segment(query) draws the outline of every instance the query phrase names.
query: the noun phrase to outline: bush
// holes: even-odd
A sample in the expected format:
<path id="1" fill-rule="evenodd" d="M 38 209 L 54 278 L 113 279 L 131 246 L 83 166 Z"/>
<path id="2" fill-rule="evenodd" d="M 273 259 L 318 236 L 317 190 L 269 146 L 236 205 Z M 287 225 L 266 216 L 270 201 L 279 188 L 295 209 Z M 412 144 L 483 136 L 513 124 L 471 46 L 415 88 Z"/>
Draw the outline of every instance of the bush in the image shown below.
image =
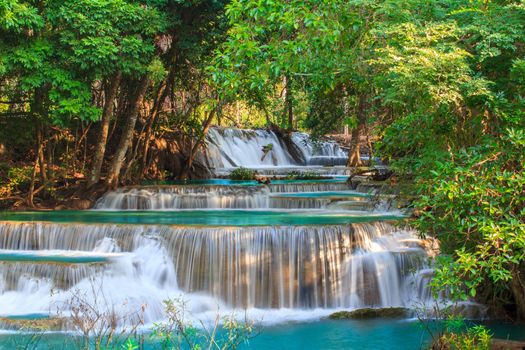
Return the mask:
<path id="1" fill-rule="evenodd" d="M 525 283 L 522 276 L 525 271 L 525 224 L 523 220 L 525 213 L 525 132 L 521 130 L 508 130 L 507 135 L 478 146 L 467 149 L 452 155 L 447 162 L 438 163 L 432 177 L 423 181 L 421 189 L 423 194 L 416 204 L 422 210 L 419 219 L 415 222 L 420 232 L 429 232 L 440 240 L 443 253 L 448 254 L 450 258 L 445 257 L 438 261 L 433 287 L 448 292 L 449 296 L 457 300 L 465 300 L 469 297 L 477 297 L 480 291 L 492 290 L 494 299 L 516 305 L 517 317 L 525 317 Z"/>
<path id="2" fill-rule="evenodd" d="M 250 321 L 238 322 L 234 316 L 222 318 L 222 323 L 218 314 L 213 325 L 208 326 L 201 322 L 199 326 L 195 326 L 187 319 L 189 315 L 186 309 L 186 302 L 181 299 L 173 300 L 169 299 L 164 302 L 167 319 L 165 322 L 155 324 L 152 333 L 152 338 L 155 344 L 159 344 L 162 349 L 227 349 L 236 350 L 242 343 L 247 343 L 249 339 L 254 337 L 256 334 L 254 325 Z"/>
<path id="3" fill-rule="evenodd" d="M 484 327 L 479 325 L 471 327 L 466 330 L 461 332 L 448 330 L 433 344 L 432 349 L 435 350 L 489 350 L 491 343 L 491 333 Z"/>
<path id="4" fill-rule="evenodd" d="M 288 173 L 287 174 L 284 179 L 287 180 L 311 180 L 326 179 L 330 179 L 333 177 L 328 176 L 324 176 L 314 172 L 309 171 L 303 172 L 296 171 L 292 171 Z"/>
<path id="5" fill-rule="evenodd" d="M 240 167 L 233 170 L 230 175 L 230 179 L 235 180 L 255 180 L 257 173 L 256 171 L 242 167 Z"/>
<path id="6" fill-rule="evenodd" d="M 5 172 L 5 164 L 2 164 L 0 171 L 0 175 L 1 174 L 6 172 L 7 174 L 4 181 L 0 182 L 0 198 L 9 196 L 18 191 L 23 190 L 24 186 L 28 185 L 31 180 L 32 168 L 30 167 L 11 167 Z"/>

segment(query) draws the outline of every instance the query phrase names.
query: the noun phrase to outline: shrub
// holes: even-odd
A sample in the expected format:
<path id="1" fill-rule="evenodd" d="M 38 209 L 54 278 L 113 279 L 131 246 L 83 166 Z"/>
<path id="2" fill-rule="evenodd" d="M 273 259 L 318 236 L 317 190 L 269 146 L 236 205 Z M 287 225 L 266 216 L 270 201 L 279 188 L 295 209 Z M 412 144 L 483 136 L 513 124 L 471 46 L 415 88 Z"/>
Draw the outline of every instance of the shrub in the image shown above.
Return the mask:
<path id="1" fill-rule="evenodd" d="M 1 170 L 0 168 L 0 173 L 8 173 L 4 181 L 0 182 L 0 197 L 6 197 L 11 195 L 17 191 L 21 191 L 25 185 L 27 185 L 31 180 L 32 167 L 9 167 L 5 172 L 5 164 L 2 164 Z"/>
<path id="2" fill-rule="evenodd" d="M 292 171 L 288 173 L 287 174 L 284 179 L 289 180 L 311 180 L 326 179 L 330 179 L 333 177 L 328 176 L 324 176 L 314 172 L 310 171 L 302 172 L 296 171 Z"/>
<path id="3" fill-rule="evenodd" d="M 433 344 L 432 349 L 437 350 L 489 350 L 491 343 L 491 334 L 485 327 L 478 325 L 469 328 L 463 331 L 446 330 L 436 343 Z"/>
<path id="4" fill-rule="evenodd" d="M 257 172 L 251 169 L 243 168 L 245 167 L 240 167 L 233 170 L 230 175 L 230 179 L 235 180 L 255 180 L 255 178 L 257 174 Z"/>
<path id="5" fill-rule="evenodd" d="M 416 205 L 422 209 L 420 217 L 415 223 L 420 232 L 429 232 L 440 240 L 442 252 L 449 255 L 438 260 L 433 286 L 438 290 L 447 291 L 449 296 L 456 300 L 465 300 L 469 297 L 478 297 L 480 291 L 491 289 L 494 300 L 501 300 L 505 303 L 516 305 L 516 310 L 519 317 L 525 317 L 525 284 L 522 277 L 525 270 L 525 224 L 523 220 L 525 212 L 525 132 L 521 130 L 508 130 L 507 135 L 487 143 L 470 148 L 451 156 L 448 162 L 438 163 L 432 177 L 423 181 L 422 194 Z"/>

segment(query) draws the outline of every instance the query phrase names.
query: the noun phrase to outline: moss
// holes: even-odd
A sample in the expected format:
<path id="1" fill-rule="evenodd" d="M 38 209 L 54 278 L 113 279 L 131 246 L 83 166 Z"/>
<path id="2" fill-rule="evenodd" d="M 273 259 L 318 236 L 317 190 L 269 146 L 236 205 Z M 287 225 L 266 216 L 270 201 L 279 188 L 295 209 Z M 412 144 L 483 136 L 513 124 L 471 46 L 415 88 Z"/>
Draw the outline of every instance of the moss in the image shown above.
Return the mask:
<path id="1" fill-rule="evenodd" d="M 408 309 L 404 308 L 396 307 L 389 308 L 367 308 L 359 309 L 351 311 L 340 311 L 332 314 L 327 318 L 336 320 L 347 319 L 359 319 L 382 318 L 400 318 L 408 316 Z"/>
<path id="2" fill-rule="evenodd" d="M 58 317 L 49 317 L 30 319 L 12 318 L 4 317 L 0 317 L 0 327 L 7 329 L 29 331 L 57 331 L 62 330 L 66 327 L 67 320 L 66 318 Z"/>

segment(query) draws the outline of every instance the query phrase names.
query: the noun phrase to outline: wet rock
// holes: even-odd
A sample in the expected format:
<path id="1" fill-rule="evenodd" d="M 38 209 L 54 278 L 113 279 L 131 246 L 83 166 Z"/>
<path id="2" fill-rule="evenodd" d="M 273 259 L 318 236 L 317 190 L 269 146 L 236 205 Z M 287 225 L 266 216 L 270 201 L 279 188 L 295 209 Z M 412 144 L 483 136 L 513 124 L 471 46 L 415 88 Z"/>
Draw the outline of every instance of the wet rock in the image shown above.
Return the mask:
<path id="1" fill-rule="evenodd" d="M 384 318 L 401 318 L 409 316 L 408 309 L 400 307 L 392 307 L 390 308 L 367 308 L 359 309 L 351 311 L 340 311 L 332 314 L 327 318 L 336 320 L 347 319 L 361 319 Z"/>
<path id="2" fill-rule="evenodd" d="M 457 314 L 462 316 L 466 319 L 473 320 L 477 320 L 486 319 L 488 311 L 488 306 L 484 305 L 474 302 L 470 302 L 465 302 L 459 303 L 452 307 L 453 314 Z"/>
<path id="3" fill-rule="evenodd" d="M 494 350 L 521 350 L 525 349 L 525 341 L 516 341 L 501 339 L 493 339 L 491 342 L 491 349 Z"/>
<path id="4" fill-rule="evenodd" d="M 70 208 L 72 209 L 83 210 L 90 209 L 93 205 L 93 201 L 92 201 L 88 199 L 70 199 L 72 200 L 68 200 L 65 204 L 65 206 Z"/>
<path id="5" fill-rule="evenodd" d="M 11 330 L 26 331 L 59 331 L 65 329 L 68 319 L 61 317 L 52 317 L 32 318 L 4 317 L 0 317 L 0 326 L 5 329 Z"/>

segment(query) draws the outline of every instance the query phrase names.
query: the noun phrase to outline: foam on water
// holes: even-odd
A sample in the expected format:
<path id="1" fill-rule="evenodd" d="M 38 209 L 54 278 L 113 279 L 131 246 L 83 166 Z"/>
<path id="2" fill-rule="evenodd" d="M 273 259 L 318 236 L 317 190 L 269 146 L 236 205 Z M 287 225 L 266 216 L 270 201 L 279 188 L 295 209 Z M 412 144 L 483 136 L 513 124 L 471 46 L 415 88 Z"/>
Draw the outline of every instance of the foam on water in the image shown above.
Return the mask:
<path id="1" fill-rule="evenodd" d="M 357 308 L 367 306 L 406 306 L 420 299 L 419 290 L 410 283 L 410 271 L 424 267 L 424 249 L 411 249 L 402 241 L 415 238 L 411 231 L 400 231 L 386 223 L 371 223 L 333 226 L 229 227 L 218 228 L 99 224 L 95 225 L 42 223 L 0 223 L 0 249 L 41 251 L 44 255 L 57 250 L 92 252 L 87 254 L 120 254 L 119 258 L 104 264 L 82 264 L 80 269 L 43 263 L 7 262 L 0 264 L 0 308 L 4 314 L 16 315 L 35 313 L 67 312 L 67 306 L 72 294 L 81 293 L 89 302 L 102 308 L 111 307 L 123 315 L 144 307 L 144 318 L 147 323 L 163 319 L 163 300 L 180 297 L 188 301 L 189 312 L 200 317 L 216 314 L 218 310 L 225 313 L 246 310 L 256 319 L 263 315 L 268 322 L 278 322 L 296 312 L 292 319 L 317 318 L 336 308 Z M 9 273 L 16 270 L 16 276 Z"/>
<path id="2" fill-rule="evenodd" d="M 291 143 L 287 143 L 273 131 L 267 130 L 231 129 L 211 128 L 207 135 L 206 161 L 210 167 L 218 170 L 235 168 L 240 166 L 249 168 L 270 169 L 277 167 L 289 167 L 313 165 L 317 166 L 334 165 L 344 165 L 348 156 L 335 141 L 313 141 L 307 133 L 294 132 L 291 136 Z M 272 145 L 271 149 L 266 155 L 263 151 L 263 147 Z"/>

